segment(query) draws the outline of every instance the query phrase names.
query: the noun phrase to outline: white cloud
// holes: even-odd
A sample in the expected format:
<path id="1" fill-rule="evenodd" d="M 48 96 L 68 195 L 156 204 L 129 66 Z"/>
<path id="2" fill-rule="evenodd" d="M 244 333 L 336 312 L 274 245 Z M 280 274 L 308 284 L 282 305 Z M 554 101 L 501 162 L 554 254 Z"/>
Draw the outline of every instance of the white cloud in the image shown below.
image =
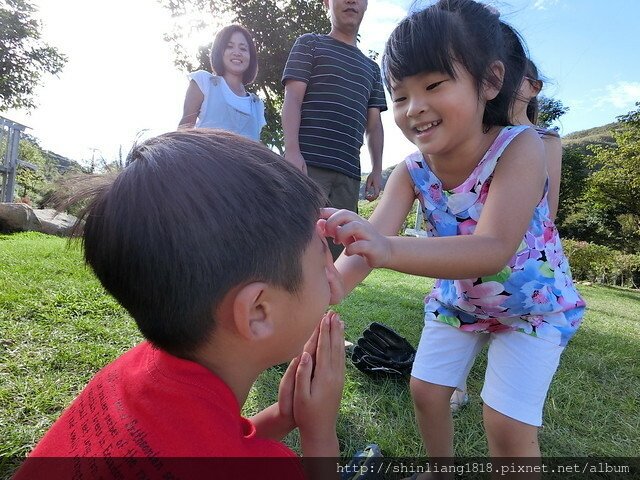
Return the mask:
<path id="1" fill-rule="evenodd" d="M 533 5 L 533 9 L 544 10 L 548 7 L 555 6 L 558 2 L 558 0 L 536 0 Z"/>
<path id="2" fill-rule="evenodd" d="M 607 85 L 605 89 L 607 93 L 597 98 L 595 102 L 597 106 L 611 105 L 619 109 L 630 108 L 637 102 L 640 101 L 640 82 L 636 82 L 618 81 L 616 84 Z"/>
<path id="3" fill-rule="evenodd" d="M 407 9 L 397 4 L 397 1 L 385 0 L 378 0 L 380 1 L 370 2 L 362 24 L 359 31 L 361 39 L 359 47 L 366 53 L 370 49 L 374 50 L 382 54 L 386 41 L 394 28 L 407 14 Z"/>
<path id="4" fill-rule="evenodd" d="M 403 6 L 408 3 L 395 0 L 379 0 L 374 2 L 370 2 L 360 29 L 361 40 L 358 48 L 367 54 L 369 50 L 375 50 L 381 57 L 386 42 L 392 31 L 396 26 L 407 14 L 407 9 Z M 384 131 L 383 169 L 402 161 L 409 152 L 415 151 L 415 147 L 405 138 L 395 124 L 391 108 L 387 111 L 382 113 Z M 369 153 L 365 144 L 361 150 L 361 165 L 364 172 L 371 171 L 371 165 Z M 390 101 L 387 96 L 387 106 L 391 107 Z"/>
<path id="5" fill-rule="evenodd" d="M 38 108 L 31 112 L 13 111 L 7 113 L 8 117 L 31 127 L 30 133 L 39 138 L 43 147 L 77 160 L 89 159 L 94 154 L 112 160 L 116 155 L 121 144 L 125 153 L 141 131 L 148 129 L 158 133 L 174 129 L 180 118 L 182 102 L 188 83 L 186 76 L 175 68 L 170 45 L 163 41 L 163 34 L 170 29 L 170 15 L 151 0 L 100 2 L 96 0 L 68 0 L 61 2 L 50 0 L 37 0 L 36 4 L 40 7 L 39 15 L 44 21 L 43 38 L 67 55 L 68 62 L 59 77 L 45 77 L 43 86 L 38 89 Z"/>

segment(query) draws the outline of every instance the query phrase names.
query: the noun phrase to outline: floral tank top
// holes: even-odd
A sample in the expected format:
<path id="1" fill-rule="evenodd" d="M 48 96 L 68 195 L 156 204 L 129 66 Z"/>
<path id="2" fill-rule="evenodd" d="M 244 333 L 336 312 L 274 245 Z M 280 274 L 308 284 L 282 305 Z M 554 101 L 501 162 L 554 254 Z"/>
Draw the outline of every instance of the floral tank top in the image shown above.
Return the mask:
<path id="1" fill-rule="evenodd" d="M 545 185 L 543 197 L 535 209 L 530 224 L 518 249 L 503 270 L 492 276 L 459 280 L 436 279 L 434 288 L 425 299 L 425 319 L 443 322 L 466 331 L 493 332 L 516 330 L 564 346 L 577 330 L 584 314 L 585 303 L 573 284 L 568 261 L 563 251 L 557 229 L 550 219 L 547 198 L 548 185 Z M 441 182 L 429 168 L 420 151 L 409 155 L 405 162 L 413 182 L 416 195 L 423 211 L 428 236 L 472 235 L 489 192 L 493 173 L 500 157 L 507 146 L 519 133 L 530 127 L 516 126 L 503 129 L 469 177 L 460 185 L 451 190 L 443 190 Z"/>

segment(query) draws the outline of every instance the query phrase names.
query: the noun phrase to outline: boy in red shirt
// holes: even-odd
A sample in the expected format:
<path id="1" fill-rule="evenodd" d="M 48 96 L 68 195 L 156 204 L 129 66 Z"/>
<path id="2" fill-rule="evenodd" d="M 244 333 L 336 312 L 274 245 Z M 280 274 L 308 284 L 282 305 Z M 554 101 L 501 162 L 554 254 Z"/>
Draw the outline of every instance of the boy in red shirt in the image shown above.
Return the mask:
<path id="1" fill-rule="evenodd" d="M 110 183 L 101 178 L 91 191 L 93 197 L 83 216 L 85 222 L 83 234 L 85 259 L 108 292 L 128 310 L 147 340 L 103 368 L 91 381 L 45 435 L 18 472 L 16 478 L 194 478 L 205 475 L 211 478 L 305 478 L 300 460 L 280 440 L 296 426 L 299 430 L 304 457 L 337 457 L 339 453 L 335 427 L 344 378 L 344 324 L 333 311 L 323 315 L 336 292 L 337 277 L 324 236 L 324 221 L 317 221 L 324 199 L 317 185 L 263 145 L 217 130 L 192 130 L 165 134 L 136 146 L 129 155 L 127 168 Z M 249 419 L 241 417 L 241 408 L 255 380 L 265 369 L 292 359 L 280 383 L 278 401 Z M 336 475 L 334 471 L 314 472 L 318 479 Z M 214 460 L 210 457 L 236 457 L 236 461 Z"/>

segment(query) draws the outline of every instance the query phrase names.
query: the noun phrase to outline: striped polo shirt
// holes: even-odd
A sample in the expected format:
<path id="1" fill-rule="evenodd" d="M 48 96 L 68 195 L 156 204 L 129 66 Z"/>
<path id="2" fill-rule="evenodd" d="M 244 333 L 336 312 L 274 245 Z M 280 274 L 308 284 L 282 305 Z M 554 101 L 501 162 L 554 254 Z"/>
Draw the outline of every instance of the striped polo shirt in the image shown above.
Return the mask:
<path id="1" fill-rule="evenodd" d="M 283 85 L 289 80 L 299 80 L 308 84 L 302 105 L 299 138 L 300 150 L 307 164 L 337 171 L 355 179 L 360 179 L 360 153 L 367 121 L 367 108 L 378 108 L 383 112 L 387 107 L 378 65 L 355 47 L 339 41 L 327 35 L 305 34 L 297 39 L 289 55 L 282 78 Z"/>

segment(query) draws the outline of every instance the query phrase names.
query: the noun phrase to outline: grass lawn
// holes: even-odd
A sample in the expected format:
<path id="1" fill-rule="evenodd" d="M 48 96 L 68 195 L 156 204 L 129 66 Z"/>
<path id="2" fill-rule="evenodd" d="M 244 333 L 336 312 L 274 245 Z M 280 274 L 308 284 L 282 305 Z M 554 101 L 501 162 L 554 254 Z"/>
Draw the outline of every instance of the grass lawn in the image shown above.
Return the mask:
<path id="1" fill-rule="evenodd" d="M 0 474 L 5 473 L 28 452 L 96 371 L 141 340 L 133 321 L 102 289 L 90 271 L 83 264 L 79 247 L 69 248 L 63 239 L 32 233 L 0 235 L 0 427 Z M 619 456 L 636 457 L 640 454 L 640 377 L 640 292 L 600 286 L 580 286 L 589 307 L 584 325 L 569 345 L 550 391 L 540 436 L 543 456 Z M 369 442 L 378 442 L 386 456 L 424 456 L 415 424 L 407 380 L 371 380 L 349 364 L 338 429 L 343 454 L 349 455 Z M 375 271 L 338 309 L 347 325 L 346 336 L 354 342 L 367 324 L 374 320 L 390 324 L 416 345 L 422 328 L 422 299 L 432 285 L 431 280 L 385 271 Z M 482 384 L 485 356 L 481 354 L 469 378 L 471 404 L 455 415 L 455 450 L 459 456 L 486 456 L 487 447 L 482 428 L 480 389 Z M 253 389 L 245 407 L 248 416 L 275 401 L 281 367 L 275 367 L 263 375 Z M 298 450 L 298 438 L 294 432 L 285 441 Z"/>

